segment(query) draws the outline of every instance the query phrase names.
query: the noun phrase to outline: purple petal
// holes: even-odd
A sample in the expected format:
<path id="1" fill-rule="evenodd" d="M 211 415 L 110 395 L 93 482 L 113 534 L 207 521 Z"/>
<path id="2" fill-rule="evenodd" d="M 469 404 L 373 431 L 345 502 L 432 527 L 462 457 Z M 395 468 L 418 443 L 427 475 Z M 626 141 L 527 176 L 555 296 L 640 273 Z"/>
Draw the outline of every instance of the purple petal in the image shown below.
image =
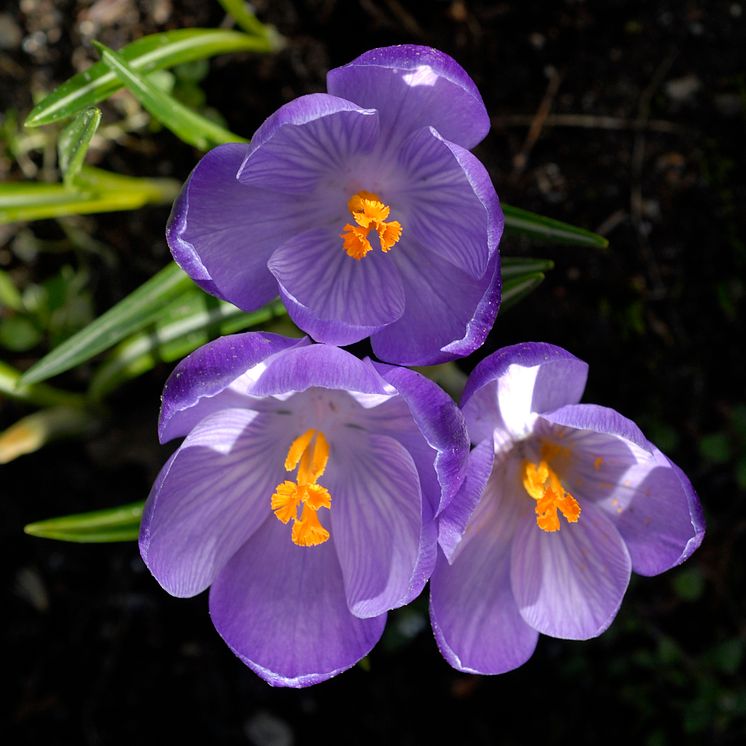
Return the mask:
<path id="1" fill-rule="evenodd" d="M 424 551 L 433 552 L 434 530 L 424 531 L 422 524 L 422 499 L 417 471 L 411 457 L 399 443 L 390 437 L 373 434 L 366 436 L 352 430 L 345 442 L 335 441 L 328 468 L 322 480 L 332 494 L 331 528 L 344 579 L 348 607 L 353 614 L 362 618 L 373 617 L 409 602 L 420 593 L 430 574 L 417 573 L 420 556 Z M 421 546 L 429 535 L 431 547 Z"/>
<path id="2" fill-rule="evenodd" d="M 444 139 L 431 127 L 414 131 L 404 144 L 399 154 L 399 161 L 407 173 L 406 183 L 392 199 L 405 213 L 404 231 L 418 243 L 476 278 L 482 277 L 502 235 L 504 220 L 497 195 L 487 172 L 480 162 L 468 151 Z"/>
<path id="3" fill-rule="evenodd" d="M 145 563 L 161 585 L 172 595 L 183 597 L 192 596 L 206 589 L 230 557 L 252 534 L 270 513 L 270 499 L 275 486 L 286 477 L 282 467 L 288 445 L 283 421 L 247 410 L 227 409 L 208 416 L 198 424 L 162 470 L 147 501 L 140 532 L 140 551 Z"/>
<path id="4" fill-rule="evenodd" d="M 429 446 L 435 451 L 434 466 L 440 488 L 437 500 L 432 504 L 436 512 L 443 509 L 460 487 L 466 472 L 469 447 L 465 424 L 459 411 L 452 399 L 438 385 L 415 371 L 383 364 L 373 364 L 386 382 L 394 386 L 407 405 L 414 421 Z"/>
<path id="5" fill-rule="evenodd" d="M 526 435 L 530 428 L 531 414 L 549 411 L 566 404 L 574 404 L 580 400 L 585 386 L 588 365 L 561 348 L 546 343 L 524 343 L 503 348 L 490 355 L 478 364 L 468 379 L 461 401 L 472 441 L 477 442 L 491 437 L 496 427 L 519 437 Z"/>
<path id="6" fill-rule="evenodd" d="M 344 173 L 351 159 L 358 155 L 370 152 L 379 138 L 378 114 L 374 111 L 362 109 L 348 101 L 324 94 L 302 96 L 283 106 L 262 125 L 252 140 L 248 154 L 237 173 L 240 183 L 266 190 L 305 197 L 314 191 L 323 177 Z M 344 201 L 338 207 L 345 209 Z M 309 224 L 313 225 L 310 215 Z"/>
<path id="7" fill-rule="evenodd" d="M 439 534 L 438 541 L 449 562 L 453 559 L 455 551 L 462 538 L 468 523 L 484 491 L 493 468 L 494 460 L 494 452 L 492 440 L 485 440 L 470 452 L 466 476 L 459 491 L 441 514 L 439 521 Z"/>
<path id="8" fill-rule="evenodd" d="M 573 455 L 565 479 L 567 488 L 575 495 L 595 502 L 611 518 L 627 545 L 632 561 L 632 570 L 643 575 L 656 575 L 686 560 L 699 545 L 704 535 L 704 522 L 699 501 L 688 479 L 666 456 L 646 440 L 635 424 L 613 410 L 592 405 L 567 406 L 543 417 L 556 430 L 561 422 L 562 445 L 571 449 Z"/>
<path id="9" fill-rule="evenodd" d="M 374 351 L 380 359 L 402 365 L 426 365 L 440 363 L 470 354 L 483 343 L 494 321 L 500 299 L 500 282 L 498 254 L 494 255 L 483 278 L 476 279 L 414 242 L 402 240 L 396 258 L 405 287 L 406 305 L 402 318 L 372 336 L 371 340 Z"/>
<path id="10" fill-rule="evenodd" d="M 323 681 L 351 667 L 369 652 L 381 636 L 385 623 L 386 615 L 368 619 L 360 619 L 352 615 L 347 608 L 342 574 L 332 539 L 317 547 L 298 547 L 291 542 L 288 527 L 271 517 L 231 559 L 213 583 L 210 594 L 210 612 L 214 625 L 227 644 L 242 661 L 269 683 L 276 686 L 303 687 Z"/>
<path id="11" fill-rule="evenodd" d="M 298 302 L 280 288 L 280 297 L 287 310 L 290 317 L 299 329 L 307 330 L 315 339 L 326 340 L 326 343 L 341 346 L 345 346 L 364 339 L 379 330 L 378 326 L 367 326 L 353 325 L 342 319 L 326 320 L 320 320 L 309 309 Z"/>
<path id="12" fill-rule="evenodd" d="M 187 434 L 205 416 L 221 409 L 244 404 L 243 398 L 229 388 L 239 376 L 270 357 L 292 347 L 309 345 L 308 338 L 296 339 L 265 332 L 248 332 L 219 338 L 199 348 L 179 363 L 169 377 L 164 388 L 159 423 L 159 438 L 161 443 Z"/>
<path id="13" fill-rule="evenodd" d="M 298 234 L 286 242 L 272 255 L 268 266 L 280 285 L 283 293 L 308 310 L 309 314 L 323 323 L 343 318 L 346 324 L 379 329 L 401 317 L 404 310 L 404 289 L 396 267 L 389 256 L 377 251 L 370 252 L 364 259 L 357 261 L 345 253 L 338 230 L 314 229 Z M 335 342 L 324 338 L 325 327 L 311 325 L 304 329 L 320 342 Z"/>
<path id="14" fill-rule="evenodd" d="M 308 226 L 308 211 L 296 200 L 282 199 L 261 189 L 242 185 L 236 179 L 236 174 L 246 155 L 248 145 L 228 144 L 216 148 L 203 157 L 192 172 L 174 206 L 167 229 L 167 239 L 175 260 L 200 287 L 248 311 L 256 309 L 277 295 L 277 285 L 266 264 L 273 251 L 285 241 Z"/>
<path id="15" fill-rule="evenodd" d="M 513 540 L 511 558 L 511 582 L 514 596 L 524 620 L 539 632 L 555 637 L 580 640 L 597 636 L 611 624 L 620 606 L 630 578 L 631 562 L 625 543 L 608 517 L 590 502 L 584 502 L 578 523 L 572 524 L 563 521 L 559 532 L 549 533 L 539 528 L 534 520 L 521 521 Z"/>
<path id="16" fill-rule="evenodd" d="M 423 126 L 434 126 L 446 139 L 470 149 L 484 138 L 490 127 L 489 117 L 476 85 L 458 63 L 447 55 L 429 47 L 410 45 L 401 45 L 370 50 L 345 66 L 331 70 L 327 76 L 327 87 L 330 93 L 347 99 L 365 107 L 379 109 L 383 133 L 390 138 L 400 138 Z"/>
<path id="17" fill-rule="evenodd" d="M 518 667 L 532 655 L 539 635 L 522 618 L 513 595 L 510 578 L 511 545 L 516 526 L 529 520 L 530 501 L 523 495 L 517 495 L 513 483 L 514 474 L 509 461 L 496 466 L 469 523 L 464 538 L 450 564 L 440 555 L 431 582 L 431 621 L 438 645 L 446 660 L 457 669 L 475 673 L 492 674 L 502 673 Z"/>
<path id="18" fill-rule="evenodd" d="M 388 386 L 368 360 L 361 360 L 348 352 L 329 345 L 317 344 L 288 350 L 281 355 L 268 360 L 266 368 L 251 389 L 251 395 L 259 397 L 263 397 L 300 391 L 315 387 L 373 394 L 393 394 L 394 390 Z"/>

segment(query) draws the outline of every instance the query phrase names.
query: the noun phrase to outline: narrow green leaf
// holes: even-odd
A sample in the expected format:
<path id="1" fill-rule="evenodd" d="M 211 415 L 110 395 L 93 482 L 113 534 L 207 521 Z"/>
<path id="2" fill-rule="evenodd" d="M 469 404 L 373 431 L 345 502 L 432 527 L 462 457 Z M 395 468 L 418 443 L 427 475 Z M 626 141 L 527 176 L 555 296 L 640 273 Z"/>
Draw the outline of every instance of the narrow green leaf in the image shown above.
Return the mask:
<path id="1" fill-rule="evenodd" d="M 527 296 L 543 282 L 544 278 L 544 273 L 536 273 L 528 275 L 524 275 L 519 278 L 509 280 L 503 284 L 500 311 L 503 312 L 515 305 Z"/>
<path id="2" fill-rule="evenodd" d="M 504 282 L 510 279 L 518 277 L 522 275 L 546 272 L 550 270 L 555 266 L 553 260 L 518 257 L 507 257 L 503 256 L 501 259 L 501 274 Z"/>
<path id="3" fill-rule="evenodd" d="M 251 11 L 250 8 L 244 0 L 218 0 L 224 9 L 236 22 L 243 30 L 255 36 L 270 39 L 272 38 L 273 29 L 261 23 Z"/>
<path id="4" fill-rule="evenodd" d="M 8 182 L 0 184 L 0 224 L 16 221 L 24 221 L 84 214 L 137 209 L 147 204 L 160 204 L 172 202 L 181 187 L 176 180 L 127 177 L 121 176 L 83 165 L 76 178 L 76 189 L 64 185 L 33 182 Z"/>
<path id="5" fill-rule="evenodd" d="M 54 518 L 30 524 L 24 527 L 25 533 L 33 536 L 80 543 L 104 543 L 137 540 L 144 502 L 136 502 L 116 508 L 93 511 L 86 513 Z"/>
<path id="6" fill-rule="evenodd" d="M 70 186 L 74 184 L 83 164 L 85 156 L 92 138 L 99 126 L 101 119 L 101 111 L 97 108 L 89 108 L 79 113 L 70 124 L 65 127 L 60 134 L 58 142 L 59 165 L 64 177 L 64 184 Z"/>
<path id="7" fill-rule="evenodd" d="M 245 51 L 264 53 L 272 52 L 276 46 L 274 40 L 265 36 L 250 36 L 236 31 L 216 29 L 180 29 L 143 37 L 121 49 L 121 54 L 138 73 L 146 73 L 221 54 Z M 52 123 L 68 117 L 107 98 L 123 86 L 118 78 L 104 63 L 98 62 L 83 72 L 72 77 L 47 96 L 32 109 L 25 123 L 26 127 L 36 127 Z"/>
<path id="8" fill-rule="evenodd" d="M 21 456 L 33 453 L 54 440 L 91 433 L 98 426 L 98 418 L 89 411 L 78 407 L 59 406 L 39 411 L 24 417 L 0 433 L 0 464 L 6 464 Z"/>
<path id="9" fill-rule="evenodd" d="M 251 313 L 241 311 L 231 304 L 216 299 L 195 288 L 195 292 L 178 299 L 169 305 L 151 329 L 146 329 L 121 343 L 96 372 L 91 382 L 89 393 L 92 398 L 101 399 L 125 381 L 142 374 L 161 362 L 170 362 L 180 359 L 200 346 L 217 337 L 246 329 L 282 316 L 287 312 L 280 301 L 275 301 Z"/>
<path id="10" fill-rule="evenodd" d="M 191 287 L 192 281 L 174 264 L 170 264 L 96 320 L 53 350 L 29 369 L 20 380 L 23 385 L 40 382 L 82 363 L 153 322 L 162 313 L 164 305 Z"/>
<path id="11" fill-rule="evenodd" d="M 174 98 L 160 89 L 131 66 L 122 55 L 115 52 L 99 42 L 93 42 L 102 56 L 102 60 L 116 75 L 122 83 L 138 100 L 149 113 L 183 141 L 202 150 L 207 150 L 217 145 L 228 142 L 247 142 L 247 140 L 229 131 L 189 109 Z"/>
<path id="12" fill-rule="evenodd" d="M 0 268 L 0 308 L 5 307 L 17 311 L 21 310 L 23 305 L 21 296 L 9 274 Z"/>
<path id="13" fill-rule="evenodd" d="M 62 390 L 43 384 L 20 384 L 21 373 L 0 360 L 0 394 L 34 405 L 45 407 L 62 405 L 72 407 L 83 407 L 86 401 L 82 395 Z"/>
<path id="14" fill-rule="evenodd" d="M 525 210 L 502 203 L 502 207 L 505 218 L 505 225 L 506 231 L 526 235 L 537 240 L 575 245 L 584 245 L 599 248 L 608 248 L 608 240 L 601 236 L 590 231 Z"/>

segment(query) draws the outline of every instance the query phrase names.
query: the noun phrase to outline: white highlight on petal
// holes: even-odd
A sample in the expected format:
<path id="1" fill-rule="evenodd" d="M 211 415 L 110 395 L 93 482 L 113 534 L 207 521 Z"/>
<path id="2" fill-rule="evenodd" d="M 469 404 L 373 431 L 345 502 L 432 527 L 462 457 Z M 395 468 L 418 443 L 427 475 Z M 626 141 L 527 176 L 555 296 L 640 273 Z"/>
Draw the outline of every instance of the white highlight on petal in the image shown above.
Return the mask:
<path id="1" fill-rule="evenodd" d="M 509 366 L 507 370 L 498 380 L 498 387 L 497 394 L 500 411 L 505 426 L 509 433 L 517 440 L 525 438 L 532 432 L 536 416 L 532 412 L 532 404 L 537 376 L 541 369 L 540 365 L 529 367 L 514 364 Z"/>
<path id="2" fill-rule="evenodd" d="M 404 82 L 411 87 L 424 86 L 434 87 L 439 78 L 438 74 L 434 71 L 432 67 L 428 65 L 420 65 L 411 72 L 401 76 Z"/>

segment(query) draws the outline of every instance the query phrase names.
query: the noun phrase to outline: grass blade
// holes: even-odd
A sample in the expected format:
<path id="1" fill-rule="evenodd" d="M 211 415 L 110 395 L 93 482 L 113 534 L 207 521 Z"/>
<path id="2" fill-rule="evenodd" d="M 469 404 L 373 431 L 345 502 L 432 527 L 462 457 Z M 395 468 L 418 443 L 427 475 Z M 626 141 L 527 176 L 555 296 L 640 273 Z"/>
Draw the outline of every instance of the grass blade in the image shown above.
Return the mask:
<path id="1" fill-rule="evenodd" d="M 101 510 L 49 519 L 27 525 L 24 529 L 25 533 L 33 536 L 80 543 L 105 543 L 137 540 L 144 502 L 140 501 L 115 508 Z"/>
<path id="2" fill-rule="evenodd" d="M 515 279 L 511 279 L 503 284 L 500 312 L 504 312 L 514 306 L 526 297 L 542 283 L 545 277 L 543 273 L 533 273 L 535 274 L 525 275 Z"/>
<path id="3" fill-rule="evenodd" d="M 0 395 L 4 395 L 17 400 L 43 407 L 57 406 L 61 405 L 71 407 L 83 407 L 86 402 L 85 397 L 79 394 L 62 390 L 43 384 L 19 384 L 21 373 L 0 360 Z"/>
<path id="4" fill-rule="evenodd" d="M 503 203 L 502 207 L 505 218 L 505 227 L 506 231 L 525 235 L 537 240 L 575 245 L 584 245 L 603 249 L 608 247 L 608 240 L 601 236 L 590 231 L 525 210 Z"/>
<path id="5" fill-rule="evenodd" d="M 178 193 L 181 185 L 174 180 L 127 177 L 108 173 L 98 169 L 82 166 L 76 178 L 76 189 L 64 185 L 33 182 L 8 182 L 0 184 L 0 224 L 18 221 L 26 221 L 75 215 L 137 209 L 147 204 L 159 204 L 170 203 Z"/>
<path id="6" fill-rule="evenodd" d="M 121 55 L 137 72 L 142 74 L 221 54 L 245 51 L 268 53 L 278 48 L 276 42 L 267 36 L 251 36 L 236 31 L 217 29 L 180 29 L 143 37 L 121 49 Z M 83 72 L 73 76 L 47 96 L 32 109 L 25 123 L 26 127 L 36 127 L 52 123 L 71 116 L 107 98 L 123 86 L 118 78 L 103 62 L 98 62 Z"/>
<path id="7" fill-rule="evenodd" d="M 554 263 L 552 260 L 544 259 L 517 257 L 509 257 L 501 256 L 501 273 L 503 282 L 520 276 L 546 272 L 554 268 Z"/>
<path id="8" fill-rule="evenodd" d="M 89 108 L 79 113 L 73 120 L 60 134 L 58 144 L 59 166 L 64 178 L 65 185 L 70 186 L 74 185 L 77 177 L 81 170 L 90 142 L 98 128 L 101 120 L 101 111 L 97 108 Z"/>
<path id="9" fill-rule="evenodd" d="M 248 33 L 255 36 L 271 39 L 274 29 L 261 23 L 251 11 L 247 3 L 242 0 L 218 0 L 226 13 L 231 16 L 242 29 Z"/>
<path id="10" fill-rule="evenodd" d="M 145 330 L 124 341 L 99 368 L 92 379 L 89 394 L 93 399 L 101 399 L 125 381 L 142 374 L 161 362 L 172 362 L 185 356 L 200 346 L 219 336 L 234 333 L 285 316 L 286 310 L 282 303 L 275 301 L 252 313 L 243 312 L 231 304 L 216 299 L 195 288 L 194 292 L 171 303 L 152 329 Z"/>
<path id="11" fill-rule="evenodd" d="M 33 453 L 54 440 L 92 433 L 98 425 L 98 418 L 87 410 L 76 407 L 59 406 L 39 411 L 22 418 L 0 434 L 0 464 L 6 464 L 21 456 Z"/>
<path id="12" fill-rule="evenodd" d="M 40 382 L 65 371 L 89 359 L 151 323 L 162 313 L 164 305 L 192 286 L 191 280 L 174 264 L 170 264 L 117 304 L 82 330 L 61 344 L 30 368 L 21 378 L 21 384 L 26 385 Z"/>
<path id="13" fill-rule="evenodd" d="M 122 55 L 115 52 L 99 42 L 93 43 L 102 55 L 102 61 L 113 71 L 120 81 L 138 100 L 149 113 L 183 141 L 202 150 L 207 150 L 217 145 L 228 142 L 247 142 L 247 140 L 229 131 L 191 110 L 160 89 L 131 66 Z"/>

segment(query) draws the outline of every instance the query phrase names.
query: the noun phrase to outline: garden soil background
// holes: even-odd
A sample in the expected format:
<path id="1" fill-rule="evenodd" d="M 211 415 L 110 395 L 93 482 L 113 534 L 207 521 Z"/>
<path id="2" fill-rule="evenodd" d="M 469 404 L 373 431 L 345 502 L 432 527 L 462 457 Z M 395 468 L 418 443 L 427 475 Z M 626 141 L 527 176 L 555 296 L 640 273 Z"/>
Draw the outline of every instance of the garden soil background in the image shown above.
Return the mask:
<path id="1" fill-rule="evenodd" d="M 499 317 L 486 345 L 460 366 L 466 371 L 496 347 L 529 339 L 562 345 L 591 364 L 585 401 L 610 405 L 636 421 L 690 476 L 704 503 L 709 528 L 703 546 L 686 565 L 658 578 L 634 578 L 618 618 L 603 637 L 583 643 L 541 638 L 535 656 L 516 672 L 497 677 L 473 677 L 453 671 L 439 655 L 426 620 L 426 599 L 391 615 L 385 637 L 364 663 L 328 683 L 300 691 L 271 689 L 235 658 L 210 626 L 206 594 L 188 601 L 169 597 L 144 568 L 135 544 L 71 545 L 27 537 L 22 526 L 34 520 L 144 499 L 170 448 L 158 447 L 155 430 L 160 391 L 171 366 L 164 365 L 122 388 L 111 401 L 106 425 L 94 437 L 56 444 L 1 468 L 0 481 L 3 695 L 0 735 L 4 744 L 299 744 L 546 743 L 733 744 L 746 742 L 746 687 L 743 677 L 746 407 L 744 352 L 746 51 L 746 2 L 450 2 L 272 0 L 254 3 L 260 19 L 277 27 L 288 43 L 276 56 L 234 55 L 214 59 L 201 85 L 207 104 L 223 114 L 231 130 L 249 136 L 275 108 L 301 94 L 324 90 L 324 73 L 372 47 L 404 42 L 432 45 L 454 56 L 475 79 L 493 119 L 492 131 L 477 150 L 504 201 L 599 231 L 610 239 L 608 251 L 503 240 L 505 256 L 542 256 L 557 262 L 541 288 Z M 32 106 L 32 91 L 49 90 L 95 57 L 91 37 L 117 48 L 147 33 L 173 28 L 219 25 L 225 17 L 216 1 L 24 1 L 0 4 L 0 104 L 23 119 Z M 110 249 L 107 259 L 87 257 L 93 303 L 100 314 L 167 263 L 166 207 L 78 219 L 82 230 Z M 186 177 L 200 155 L 164 130 L 143 131 L 98 155 L 98 165 L 126 174 Z M 75 253 L 40 251 L 19 259 L 19 235 L 45 242 L 64 240 L 56 222 L 1 228 L 0 267 L 38 283 L 77 259 Z M 30 412 L 18 403 L 1 401 L 0 428 Z M 43 343 L 29 355 L 0 350 L 0 357 L 25 368 L 46 350 Z M 11 158 L 0 149 L 0 178 L 22 178 Z M 84 381 L 79 370 L 59 381 L 73 389 Z"/>

